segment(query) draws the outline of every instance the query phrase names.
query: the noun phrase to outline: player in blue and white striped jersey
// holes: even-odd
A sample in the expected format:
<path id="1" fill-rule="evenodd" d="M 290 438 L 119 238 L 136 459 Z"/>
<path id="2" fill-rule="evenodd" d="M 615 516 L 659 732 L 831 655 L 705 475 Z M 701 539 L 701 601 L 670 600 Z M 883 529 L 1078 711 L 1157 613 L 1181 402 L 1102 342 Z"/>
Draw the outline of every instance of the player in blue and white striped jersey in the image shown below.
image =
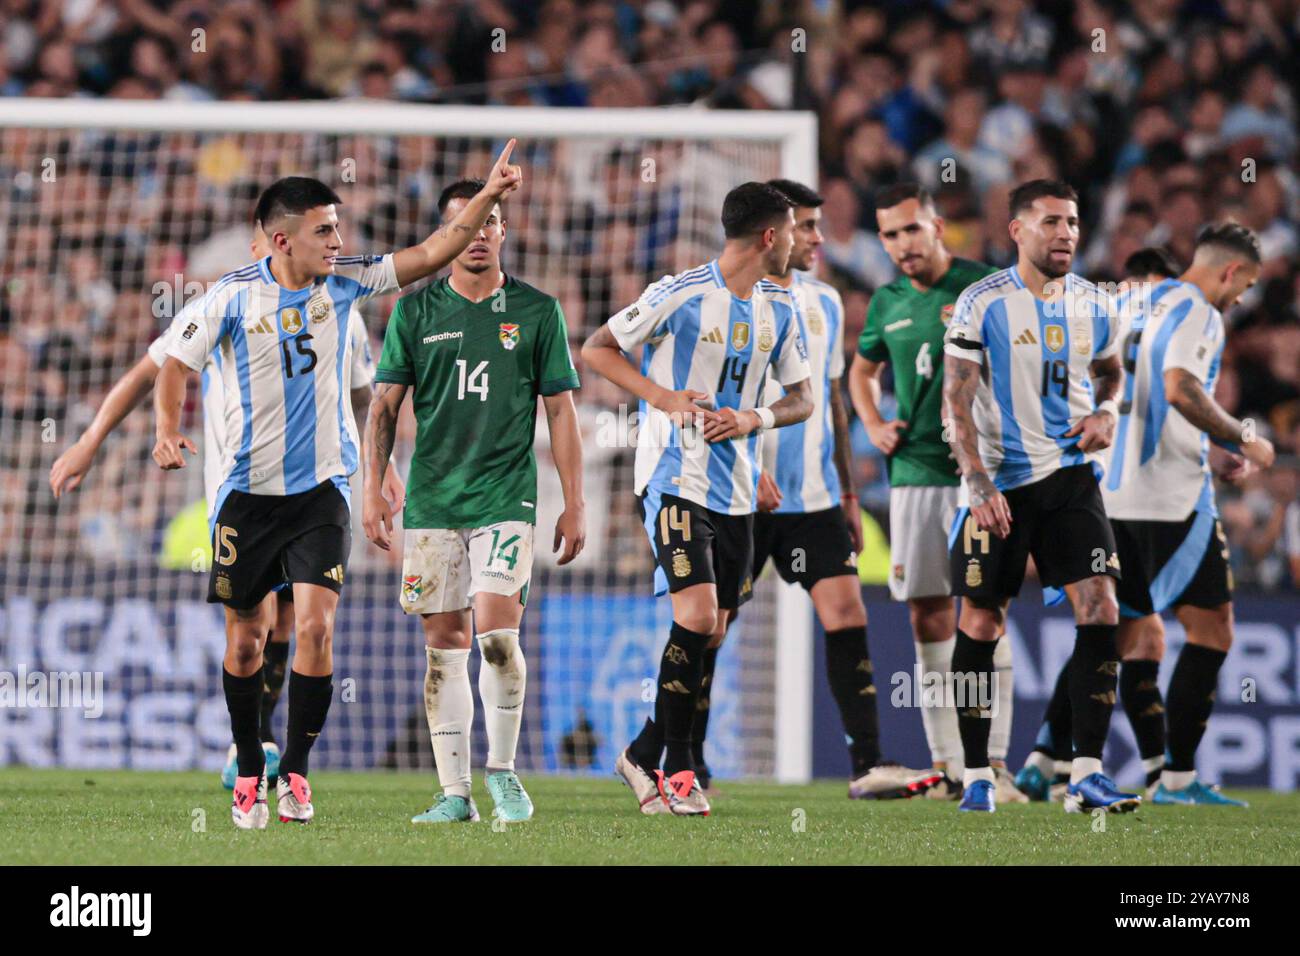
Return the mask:
<path id="1" fill-rule="evenodd" d="M 808 419 L 762 437 L 757 513 L 754 518 L 753 575 L 758 578 L 770 558 L 782 578 L 807 589 L 826 636 L 827 677 L 843 723 L 850 760 L 850 798 L 912 797 L 941 779 L 938 774 L 925 773 L 882 759 L 877 705 L 867 641 L 867 616 L 858 578 L 856 555 L 861 546 L 861 516 L 853 485 L 848 423 L 841 383 L 845 365 L 843 348 L 844 310 L 838 291 L 809 274 L 823 239 L 818 226 L 823 200 L 813 189 L 791 180 L 780 179 L 768 181 L 795 203 L 794 243 L 786 270 L 760 282 L 760 289 L 791 296 L 809 356 L 814 411 Z M 713 671 L 722 640 L 719 634 L 705 651 L 705 672 L 692 735 L 695 762 L 705 788 L 709 777 L 703 753 L 710 709 Z M 780 399 L 780 385 L 769 377 L 764 403 Z"/>
<path id="2" fill-rule="evenodd" d="M 1187 636 L 1170 682 L 1162 720 L 1134 722 L 1135 734 L 1151 731 L 1148 795 L 1157 804 L 1241 804 L 1196 779 L 1195 754 L 1212 709 L 1218 673 L 1233 641 L 1233 621 L 1228 547 L 1215 504 L 1211 472 L 1210 443 L 1224 448 L 1224 477 L 1237 482 L 1256 468 L 1269 468 L 1275 455 L 1271 443 L 1221 408 L 1213 397 L 1224 345 L 1223 315 L 1257 279 L 1261 268 L 1258 237 L 1244 226 L 1229 223 L 1206 227 L 1198 236 L 1193 261 L 1182 277 L 1136 288 L 1120 306 L 1134 317 L 1122 351 L 1127 376 L 1115 443 L 1112 448 L 1102 494 L 1115 534 L 1123 577 L 1117 588 L 1122 618 L 1117 642 L 1122 656 L 1120 693 L 1131 718 L 1162 703 L 1156 677 L 1165 648 L 1161 612 L 1172 606 Z"/>
<path id="3" fill-rule="evenodd" d="M 1018 594 L 1030 554 L 1045 585 L 1064 588 L 1075 610 L 1077 636 L 1069 674 L 1075 747 L 1066 809 L 1078 811 L 1098 805 L 1115 811 L 1135 809 L 1141 797 L 1120 793 L 1102 772 L 1101 757 L 1115 697 L 1118 611 L 1113 578 L 1120 576 L 1114 539 L 1101 502 L 1098 453 L 1112 442 L 1117 417 L 1115 397 L 1123 377 L 1118 351 L 1123 330 L 1113 300 L 1069 271 L 1079 236 L 1077 196 L 1068 184 L 1036 179 L 1018 186 L 1011 194 L 1009 232 L 1018 249 L 1017 265 L 970 285 L 959 298 L 945 337 L 944 392 L 949 439 L 963 476 L 961 504 L 949 540 L 954 594 L 964 596 L 951 666 L 967 698 L 956 700 L 966 768 L 962 810 L 993 811 L 994 778 L 988 757 L 989 715 L 984 691 L 972 702 L 969 690 L 993 686 L 993 657 L 1009 599 Z"/>
<path id="4" fill-rule="evenodd" d="M 167 356 L 166 349 L 185 326 L 174 320 L 149 346 L 145 355 L 109 390 L 88 429 L 53 464 L 49 480 L 56 499 L 65 491 L 75 490 L 89 470 L 101 444 L 150 391 Z M 261 605 L 270 633 L 264 648 L 263 694 L 260 724 L 269 780 L 278 774 L 279 750 L 272 732 L 272 717 L 284 679 L 289 644 L 293 627 L 292 592 L 283 586 L 273 595 L 268 594 Z M 203 457 L 204 492 L 210 526 L 216 519 L 212 506 L 220 483 L 220 469 L 225 441 L 223 380 L 218 372 L 215 357 L 210 357 L 202 372 L 202 405 L 204 428 Z M 351 382 L 351 409 L 357 434 L 366 416 L 375 367 L 363 319 L 354 306 L 349 321 L 352 360 L 349 371 Z M 391 468 L 386 478 L 385 495 L 399 505 L 405 493 L 401 480 Z M 227 789 L 233 789 L 237 767 L 233 743 L 220 779 Z M 250 248 L 258 259 L 270 252 L 263 231 L 256 229 Z"/>
<path id="5" fill-rule="evenodd" d="M 498 159 L 484 188 L 457 218 L 417 245 L 383 257 L 342 257 L 335 192 L 317 180 L 293 176 L 273 184 L 260 198 L 254 218 L 270 242 L 271 255 L 224 277 L 208 293 L 187 305 L 178 317 L 182 327 L 159 374 L 155 395 L 158 439 L 153 458 L 165 469 L 184 467 L 184 449 L 197 450 L 179 429 L 188 370 L 199 371 L 214 351 L 219 351 L 225 395 L 224 422 L 228 437 L 215 509 L 214 557 L 208 600 L 227 604 L 228 637 L 223 679 L 239 766 L 231 815 L 238 828 L 266 826 L 264 754 L 259 741 L 262 651 L 267 631 L 257 605 L 282 580 L 293 582 L 297 642 L 290 677 L 288 734 L 277 787 L 280 820 L 306 822 L 314 815 L 307 778 L 309 750 L 322 729 L 332 693 L 332 626 L 351 541 L 347 478 L 360 460 L 355 431 L 347 425 L 345 375 L 351 355 L 347 320 L 354 302 L 396 289 L 441 269 L 467 245 L 501 196 L 517 188 L 521 173 L 508 163 L 513 139 Z"/>
<path id="6" fill-rule="evenodd" d="M 641 398 L 635 481 L 647 533 L 656 556 L 655 593 L 671 593 L 674 623 L 660 667 L 654 718 L 618 759 L 617 768 L 647 814 L 666 808 L 679 815 L 707 815 L 709 809 L 696 776 L 690 739 L 707 647 L 724 634 L 729 617 L 752 593 L 753 516 L 759 472 L 757 459 L 758 431 L 803 422 L 812 410 L 809 368 L 791 298 L 783 290 L 759 288 L 763 275 L 785 271 L 793 240 L 792 201 L 764 183 L 745 183 L 728 193 L 721 212 L 727 246 L 715 261 L 651 285 L 636 302 L 615 315 L 584 344 L 583 358 L 595 371 Z M 786 394 L 768 407 L 760 403 L 769 367 Z M 644 346 L 640 372 L 621 354 Z"/>

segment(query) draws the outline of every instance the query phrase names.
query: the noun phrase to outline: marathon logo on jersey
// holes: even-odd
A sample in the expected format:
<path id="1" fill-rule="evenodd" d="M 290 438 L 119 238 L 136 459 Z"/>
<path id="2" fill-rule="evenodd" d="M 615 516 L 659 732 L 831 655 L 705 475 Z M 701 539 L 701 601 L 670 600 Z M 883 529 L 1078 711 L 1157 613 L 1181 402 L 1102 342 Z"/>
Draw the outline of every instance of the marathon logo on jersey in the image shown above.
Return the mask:
<path id="1" fill-rule="evenodd" d="M 458 339 L 462 338 L 463 333 L 460 331 L 451 331 L 425 336 L 422 339 L 422 344 L 429 345 L 445 340 Z"/>
<path id="2" fill-rule="evenodd" d="M 501 323 L 499 326 L 499 339 L 503 347 L 508 351 L 513 350 L 519 343 L 519 324 Z"/>
<path id="3" fill-rule="evenodd" d="M 151 931 L 151 892 L 118 893 L 82 893 L 78 885 L 73 885 L 68 893 L 57 893 L 51 896 L 50 925 L 54 927 L 129 927 L 137 937 L 148 936 Z"/>
<path id="4" fill-rule="evenodd" d="M 1057 352 L 1061 351 L 1065 343 L 1065 331 L 1063 327 L 1059 325 L 1051 324 L 1044 327 L 1044 341 L 1048 349 L 1053 352 Z"/>
<path id="5" fill-rule="evenodd" d="M 285 308 L 280 315 L 280 321 L 281 327 L 286 334 L 293 335 L 298 333 L 303 328 L 303 322 L 300 310 L 296 308 Z"/>

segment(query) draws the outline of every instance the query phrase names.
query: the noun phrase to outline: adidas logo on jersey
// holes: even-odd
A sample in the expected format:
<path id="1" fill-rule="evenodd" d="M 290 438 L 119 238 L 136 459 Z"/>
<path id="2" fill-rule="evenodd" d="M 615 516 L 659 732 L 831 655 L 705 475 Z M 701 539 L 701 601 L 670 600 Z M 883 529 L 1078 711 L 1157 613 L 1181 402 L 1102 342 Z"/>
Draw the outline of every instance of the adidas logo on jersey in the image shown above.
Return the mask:
<path id="1" fill-rule="evenodd" d="M 269 316 L 264 316 L 259 320 L 245 324 L 245 331 L 248 333 L 270 333 L 274 332 L 274 327 L 270 321 Z"/>
<path id="2" fill-rule="evenodd" d="M 1039 344 L 1031 329 L 1026 329 L 1021 335 L 1014 340 L 1014 344 L 1019 345 L 1034 345 Z"/>
<path id="3" fill-rule="evenodd" d="M 340 564 L 325 571 L 324 576 L 341 584 L 344 578 L 344 567 Z"/>
<path id="4" fill-rule="evenodd" d="M 700 337 L 700 341 L 715 344 L 724 344 L 724 340 L 721 332 L 719 328 L 715 327 Z"/>

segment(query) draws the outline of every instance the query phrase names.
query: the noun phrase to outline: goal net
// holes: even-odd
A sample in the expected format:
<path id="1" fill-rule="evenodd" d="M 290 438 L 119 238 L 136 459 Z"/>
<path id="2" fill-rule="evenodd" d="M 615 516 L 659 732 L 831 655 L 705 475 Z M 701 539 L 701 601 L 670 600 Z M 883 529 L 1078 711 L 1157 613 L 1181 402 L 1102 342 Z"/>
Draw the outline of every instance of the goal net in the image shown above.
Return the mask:
<path id="1" fill-rule="evenodd" d="M 805 115 L 414 107 L 373 104 L 148 104 L 9 100 L 0 104 L 0 244 L 6 265 L 0 316 L 0 475 L 0 764 L 215 770 L 223 763 L 230 733 L 220 678 L 224 639 L 220 608 L 204 602 L 209 551 L 200 464 L 165 474 L 152 463 L 152 412 L 149 398 L 106 441 L 80 489 L 56 501 L 47 482 L 52 463 L 86 428 L 111 385 L 137 361 L 183 303 L 250 259 L 251 212 L 260 189 L 284 174 L 314 175 L 339 192 L 346 253 L 384 253 L 420 240 L 435 226 L 441 187 L 466 175 L 484 175 L 505 136 L 518 135 L 527 186 L 506 204 L 505 269 L 560 299 L 573 347 L 656 278 L 709 261 L 719 250 L 722 196 L 738 182 L 778 176 L 813 180 L 813 120 Z M 539 505 L 536 565 L 522 635 L 530 673 L 519 765 L 535 771 L 608 773 L 616 753 L 652 711 L 657 660 L 670 620 L 670 603 L 650 596 L 651 557 L 631 492 L 636 400 L 580 368 L 588 531 L 587 549 L 573 566 L 557 569 L 548 548 L 562 499 L 549 454 L 545 416 L 538 422 Z M 423 643 L 419 623 L 399 610 L 400 558 L 369 546 L 354 512 L 353 550 L 335 631 L 335 699 L 312 765 L 327 768 L 430 768 L 432 760 L 422 703 Z M 798 777 L 805 757 L 808 614 L 768 574 L 759 584 L 720 656 L 710 725 L 709 762 L 719 775 Z M 376 356 L 395 296 L 362 307 Z M 415 431 L 408 402 L 399 430 L 397 466 L 406 475 Z M 202 434 L 196 389 L 183 419 L 189 435 Z M 476 719 L 474 755 L 485 755 L 481 716 Z M 276 733 L 282 740 L 287 707 L 277 710 Z"/>

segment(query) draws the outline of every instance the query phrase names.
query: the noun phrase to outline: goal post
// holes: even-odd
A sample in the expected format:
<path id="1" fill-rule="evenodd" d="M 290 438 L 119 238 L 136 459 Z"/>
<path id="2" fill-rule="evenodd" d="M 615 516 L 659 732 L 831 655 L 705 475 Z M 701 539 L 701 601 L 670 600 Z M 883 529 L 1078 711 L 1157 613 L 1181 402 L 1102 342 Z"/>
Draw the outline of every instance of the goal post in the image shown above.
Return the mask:
<path id="1" fill-rule="evenodd" d="M 742 180 L 781 176 L 817 185 L 817 120 L 812 113 L 436 106 L 354 101 L 287 103 L 200 103 L 0 98 L 0 172 L 12 182 L 0 212 L 0 245 L 9 264 L 0 365 L 6 384 L 0 419 L 7 483 L 0 530 L 0 671 L 100 673 L 105 687 L 99 724 L 79 713 L 0 712 L 0 763 L 205 768 L 221 762 L 228 733 L 220 691 L 220 615 L 205 603 L 201 560 L 185 566 L 185 545 L 204 533 L 198 468 L 164 476 L 149 462 L 149 405 L 132 413 L 104 446 L 82 488 L 55 503 L 45 482 L 52 462 L 81 432 L 106 392 L 194 291 L 247 261 L 247 231 L 255 192 L 277 176 L 298 173 L 322 178 L 340 194 L 349 252 L 386 252 L 427 235 L 436 219 L 436 192 L 455 177 L 485 172 L 493 151 L 509 135 L 519 138 L 526 186 L 508 208 L 505 268 L 561 300 L 574 344 L 656 278 L 714 258 L 722 242 L 718 214 L 724 192 Z M 663 638 L 667 602 L 649 603 L 649 549 L 633 511 L 626 400 L 585 373 L 582 401 L 592 543 L 575 570 L 555 567 L 547 552 L 559 503 L 544 422 L 538 427 L 539 503 L 534 601 L 523 621 L 531 679 L 520 762 L 535 769 L 602 771 L 611 740 L 649 711 L 642 686 Z M 398 611 L 399 568 L 368 547 L 354 514 L 354 544 L 336 637 L 336 703 L 317 752 L 324 767 L 404 766 L 404 754 L 429 751 L 418 703 L 423 665 L 417 626 Z M 806 595 L 768 571 L 721 657 L 715 732 L 733 774 L 795 782 L 812 776 L 812 613 Z M 362 309 L 376 351 L 392 301 Z M 411 437 L 409 420 L 398 435 L 403 475 Z M 199 434 L 192 409 L 186 427 Z"/>

